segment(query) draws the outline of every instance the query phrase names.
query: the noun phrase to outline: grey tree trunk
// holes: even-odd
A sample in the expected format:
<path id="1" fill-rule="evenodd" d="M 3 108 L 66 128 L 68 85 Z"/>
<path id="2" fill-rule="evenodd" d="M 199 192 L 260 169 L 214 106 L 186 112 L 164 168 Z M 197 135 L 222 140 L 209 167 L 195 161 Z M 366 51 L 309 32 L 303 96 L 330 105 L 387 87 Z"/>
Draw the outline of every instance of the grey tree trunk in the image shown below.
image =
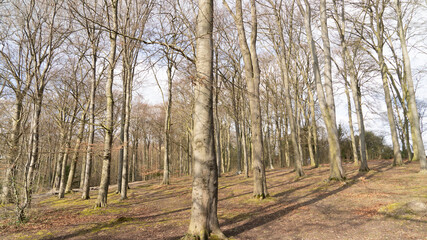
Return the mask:
<path id="1" fill-rule="evenodd" d="M 37 95 L 34 105 L 34 109 L 33 116 L 31 124 L 31 133 L 30 142 L 29 147 L 30 145 L 30 151 L 29 158 L 27 162 L 26 167 L 24 186 L 25 191 L 24 196 L 24 205 L 23 203 L 24 208 L 31 206 L 31 198 L 33 189 L 33 177 L 36 166 L 39 156 L 39 147 L 40 119 L 42 104 L 44 87 L 36 90 L 39 91 L 35 94 Z"/>
<path id="2" fill-rule="evenodd" d="M 368 162 L 367 164 L 366 148 L 365 131 L 363 115 L 361 101 L 361 97 L 360 88 L 357 81 L 357 76 L 354 64 L 354 60 L 351 58 L 345 37 L 346 30 L 345 29 L 345 4 L 343 0 L 341 4 L 341 12 L 339 13 L 337 4 L 335 0 L 334 1 L 334 9 L 335 15 L 338 20 L 336 22 L 338 30 L 339 29 L 340 43 L 342 50 L 342 57 L 346 65 L 343 67 L 349 72 L 348 76 L 350 80 L 350 84 L 354 103 L 356 112 L 357 119 L 359 130 L 359 141 L 361 161 L 359 171 L 364 172 L 369 171 Z"/>
<path id="3" fill-rule="evenodd" d="M 244 65 L 244 70 L 247 82 L 251 123 L 251 131 L 252 157 L 251 157 L 254 176 L 254 190 L 253 194 L 255 197 L 263 199 L 268 195 L 267 187 L 265 184 L 266 180 L 264 163 L 262 135 L 262 127 L 261 112 L 259 88 L 260 82 L 260 72 L 256 50 L 257 32 L 257 17 L 255 0 L 250 0 L 251 12 L 251 29 L 250 44 L 248 45 L 243 21 L 242 0 L 236 0 L 236 14 L 234 15 L 225 0 L 223 2 L 233 16 L 237 28 L 240 48 L 243 57 Z"/>
<path id="4" fill-rule="evenodd" d="M 241 138 L 240 119 L 240 110 L 241 112 L 240 105 L 240 101 L 237 99 L 240 95 L 237 93 L 236 95 L 235 79 L 236 78 L 232 77 L 232 101 L 234 117 L 234 123 L 236 134 L 236 138 L 237 158 L 237 172 L 241 172 L 242 158 L 242 145 L 241 141 L 242 137 Z"/>
<path id="5" fill-rule="evenodd" d="M 212 41 L 213 21 L 213 0 L 199 0 L 199 11 L 197 19 L 196 60 L 196 68 L 197 72 L 195 84 L 194 120 L 193 137 L 193 154 L 194 160 L 193 179 L 192 202 L 190 225 L 186 237 L 188 239 L 208 239 L 210 235 L 215 235 L 221 238 L 226 238 L 220 229 L 217 217 L 218 187 L 218 176 L 215 152 L 213 113 L 213 45 Z"/>
<path id="6" fill-rule="evenodd" d="M 67 135 L 64 128 L 62 128 L 60 134 L 60 146 L 59 151 L 57 157 L 56 155 L 55 174 L 53 188 L 54 191 L 58 191 L 59 189 L 60 182 L 61 178 L 61 173 L 63 157 L 65 153 L 66 143 Z"/>
<path id="7" fill-rule="evenodd" d="M 95 127 L 95 99 L 97 84 L 97 67 L 96 69 L 97 61 L 97 45 L 95 44 L 96 40 L 92 40 L 92 77 L 90 94 L 89 111 L 88 136 L 88 140 L 85 163 L 82 166 L 82 173 L 84 173 L 83 180 L 80 185 L 82 186 L 82 199 L 90 199 L 90 181 L 92 164 L 93 158 L 93 154 Z"/>
<path id="8" fill-rule="evenodd" d="M 292 109 L 292 103 L 291 103 L 289 79 L 288 66 L 287 62 L 285 48 L 286 50 L 285 39 L 284 41 L 282 22 L 279 13 L 275 7 L 276 23 L 279 29 L 280 49 L 276 50 L 278 51 L 281 73 L 281 77 L 284 84 L 285 98 L 285 102 L 286 116 L 283 116 L 288 119 L 289 125 L 291 132 L 291 138 L 292 146 L 294 151 L 295 159 L 295 170 L 298 177 L 304 176 L 304 172 L 302 166 L 302 156 L 299 150 L 297 132 L 297 126 Z M 295 113 L 298 114 L 298 112 Z"/>
<path id="9" fill-rule="evenodd" d="M 345 86 L 345 93 L 347 98 L 348 106 L 347 108 L 348 112 L 348 117 L 350 132 L 351 141 L 352 145 L 352 150 L 353 160 L 355 165 L 358 166 L 359 162 L 358 154 L 357 151 L 357 147 L 354 133 L 352 115 L 351 100 L 348 87 L 348 83 L 346 81 Z"/>
<path id="10" fill-rule="evenodd" d="M 116 49 L 117 41 L 118 19 L 118 0 L 111 0 L 112 24 L 110 32 L 109 30 L 110 44 L 110 49 L 108 57 L 108 76 L 106 86 L 106 109 L 104 129 L 105 129 L 104 146 L 103 160 L 101 180 L 97 199 L 96 203 L 96 207 L 105 207 L 107 204 L 108 189 L 109 185 L 110 174 L 111 154 L 111 150 L 113 138 L 113 129 L 114 125 L 113 120 L 113 108 L 114 102 L 112 89 L 114 77 L 114 71 L 116 63 Z"/>
<path id="11" fill-rule="evenodd" d="M 390 90 L 388 85 L 387 72 L 387 67 L 384 58 L 383 50 L 384 42 L 384 30 L 383 19 L 384 7 L 382 10 L 377 12 L 373 17 L 376 25 L 376 29 L 372 26 L 375 36 L 377 40 L 377 45 L 375 50 L 377 53 L 378 58 L 378 62 L 381 74 L 386 105 L 387 107 L 387 115 L 389 122 L 390 130 L 392 138 L 393 149 L 394 155 L 394 162 L 400 163 L 402 160 L 396 127 L 393 113 L 393 109 L 391 99 Z M 374 7 L 379 7 L 378 5 Z"/>
<path id="12" fill-rule="evenodd" d="M 162 184 L 167 185 L 171 184 L 170 183 L 169 177 L 170 171 L 170 151 L 171 143 L 170 139 L 171 123 L 172 98 L 172 80 L 173 82 L 172 71 L 173 63 L 171 58 L 167 52 L 168 56 L 167 55 L 168 64 L 167 72 L 168 80 L 168 100 L 166 108 L 166 113 L 164 129 L 165 143 L 164 164 L 163 175 L 163 179 Z"/>
<path id="13" fill-rule="evenodd" d="M 19 143 L 22 119 L 23 95 L 17 94 L 15 101 L 13 114 L 12 121 L 12 127 L 10 136 L 9 145 L 8 151 L 6 155 L 6 163 L 7 163 L 5 175 L 2 185 L 2 192 L 0 204 L 6 204 L 9 202 L 11 195 L 11 186 L 13 179 L 12 177 L 16 174 L 16 165 L 19 158 Z"/>
<path id="14" fill-rule="evenodd" d="M 128 82 L 127 79 L 128 79 L 127 75 L 129 74 L 126 68 L 126 66 L 124 66 L 122 80 L 123 78 L 123 86 L 122 107 L 121 111 L 120 128 L 120 138 L 121 146 L 119 150 L 118 164 L 117 173 L 117 192 L 115 193 L 121 193 L 122 189 L 122 181 L 124 154 L 125 143 L 124 139 L 125 129 L 126 107 L 127 86 Z"/>
<path id="15" fill-rule="evenodd" d="M 409 113 L 408 115 L 411 126 L 412 133 L 412 137 L 414 149 L 413 161 L 420 160 L 420 169 L 422 173 L 427 173 L 427 163 L 425 151 L 420 128 L 420 124 L 418 110 L 416 104 L 414 84 L 413 83 L 411 66 L 409 54 L 407 47 L 406 39 L 406 35 L 403 24 L 402 18 L 401 5 L 400 0 L 395 0 L 395 5 L 396 9 L 398 26 L 397 25 L 403 58 L 405 77 L 408 93 L 408 107 Z"/>
<path id="16" fill-rule="evenodd" d="M 329 106 L 328 102 L 325 96 L 324 88 L 322 85 L 316 48 L 312 35 L 311 24 L 311 10 L 310 5 L 307 0 L 305 2 L 306 9 L 304 11 L 300 0 L 296 1 L 304 17 L 304 22 L 306 30 L 307 39 L 310 47 L 310 52 L 312 57 L 311 61 L 312 61 L 314 75 L 319 103 L 322 114 L 326 127 L 328 135 L 330 166 L 330 175 L 329 179 L 342 181 L 345 177 L 341 161 L 340 148 L 338 138 L 338 134 L 336 124 L 336 120 L 332 118 L 335 117 L 334 106 Z M 325 38 L 327 34 L 326 13 L 325 1 L 321 0 L 321 12 L 322 38 Z M 326 82 L 327 86 L 326 92 L 331 91 L 332 84 L 327 82 L 332 80 L 331 76 L 328 71 L 325 71 L 328 79 Z M 328 46 L 324 46 L 325 54 L 325 62 L 330 62 L 330 51 L 328 56 L 327 50 L 329 52 Z M 328 38 L 323 40 L 329 42 Z"/>
<path id="17" fill-rule="evenodd" d="M 79 158 L 80 148 L 83 139 L 84 131 L 86 123 L 86 109 L 85 111 L 82 115 L 80 121 L 80 126 L 76 141 L 76 143 L 73 150 L 73 156 L 71 160 L 71 163 L 67 181 L 65 189 L 65 193 L 67 193 L 71 192 L 72 184 L 74 179 L 77 163 Z"/>

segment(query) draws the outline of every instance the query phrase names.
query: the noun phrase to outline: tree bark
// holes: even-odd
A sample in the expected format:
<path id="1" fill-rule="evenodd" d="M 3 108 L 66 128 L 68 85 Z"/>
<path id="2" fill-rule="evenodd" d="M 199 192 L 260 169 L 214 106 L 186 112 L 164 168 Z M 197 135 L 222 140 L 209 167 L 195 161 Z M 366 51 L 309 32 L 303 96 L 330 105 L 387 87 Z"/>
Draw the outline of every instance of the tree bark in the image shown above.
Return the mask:
<path id="1" fill-rule="evenodd" d="M 7 163 L 5 175 L 2 185 L 2 192 L 0 204 L 7 204 L 11 196 L 11 187 L 13 179 L 12 177 L 16 174 L 16 165 L 19 158 L 19 143 L 22 119 L 23 96 L 18 93 L 15 100 L 14 109 L 12 120 L 12 127 L 10 136 L 9 145 L 8 151 L 6 157 L 6 163 Z"/>
<path id="2" fill-rule="evenodd" d="M 398 33 L 401 45 L 405 75 L 405 77 L 408 93 L 408 107 L 409 113 L 408 115 L 411 126 L 412 133 L 412 137 L 414 149 L 413 161 L 420 160 L 420 168 L 421 172 L 427 173 L 427 163 L 425 151 L 421 133 L 420 128 L 420 124 L 418 110 L 416 104 L 414 84 L 413 83 L 411 66 L 409 54 L 407 47 L 406 39 L 406 35 L 403 24 L 402 18 L 401 5 L 400 0 L 395 0 L 395 4 L 397 16 L 398 27 Z"/>
<path id="3" fill-rule="evenodd" d="M 196 63 L 196 68 L 197 72 L 195 84 L 194 120 L 193 137 L 193 152 L 194 162 L 191 218 L 189 227 L 186 238 L 191 239 L 208 239 L 210 235 L 216 235 L 221 238 L 226 238 L 220 229 L 217 217 L 218 185 L 218 176 L 215 152 L 213 115 L 213 45 L 212 41 L 213 21 L 213 0 L 199 0 L 199 13 L 197 18 Z"/>
<path id="4" fill-rule="evenodd" d="M 106 116 L 104 128 L 105 129 L 104 148 L 102 171 L 101 180 L 97 199 L 96 203 L 96 207 L 104 207 L 107 205 L 107 201 L 109 182 L 110 176 L 111 154 L 111 150 L 113 138 L 113 108 L 114 102 L 112 89 L 114 77 L 114 71 L 116 63 L 116 47 L 117 41 L 118 19 L 118 0 L 111 0 L 112 20 L 112 29 L 109 33 L 110 41 L 110 50 L 108 58 L 109 67 L 108 77 L 106 85 Z"/>
<path id="5" fill-rule="evenodd" d="M 392 140 L 394 156 L 394 162 L 398 163 L 403 161 L 402 160 L 396 127 L 393 113 L 393 109 L 391 100 L 390 91 L 388 84 L 387 73 L 387 67 L 385 61 L 383 52 L 384 40 L 384 29 L 383 20 L 384 6 L 380 11 L 378 5 L 375 6 L 376 11 L 375 16 L 372 17 L 376 25 L 376 30 L 371 21 L 371 26 L 377 40 L 377 45 L 375 46 L 375 50 L 377 54 L 378 58 L 378 64 L 380 69 L 384 92 L 387 109 L 387 115 L 389 123 Z"/>
<path id="6" fill-rule="evenodd" d="M 252 166 L 254 175 L 254 189 L 253 193 L 254 197 L 263 199 L 268 195 L 267 186 L 265 186 L 266 179 L 264 163 L 262 135 L 262 127 L 260 97 L 259 84 L 260 86 L 260 72 L 256 50 L 257 32 L 257 17 L 255 0 L 250 0 L 251 12 L 251 18 L 252 26 L 249 47 L 246 38 L 246 34 L 243 21 L 242 0 L 236 0 L 236 14 L 234 15 L 228 5 L 224 0 L 223 3 L 228 7 L 229 11 L 233 16 L 237 28 L 240 48 L 243 57 L 244 65 L 244 70 L 247 82 L 251 123 L 252 162 Z"/>
<path id="7" fill-rule="evenodd" d="M 71 192 L 72 185 L 74 178 L 75 173 L 77 164 L 79 158 L 81 142 L 82 142 L 84 132 L 86 121 L 86 112 L 84 112 L 81 117 L 80 122 L 80 126 L 79 131 L 77 137 L 75 146 L 73 150 L 73 156 L 71 160 L 71 163 L 67 181 L 65 189 L 65 193 L 67 193 Z"/>
<path id="8" fill-rule="evenodd" d="M 170 171 L 170 150 L 171 144 L 170 140 L 171 122 L 172 97 L 172 82 L 173 80 L 172 75 L 172 71 L 173 63 L 171 58 L 168 53 L 167 59 L 168 63 L 167 73 L 168 79 L 168 100 L 166 108 L 166 113 L 164 129 L 165 143 L 164 163 L 163 178 L 162 184 L 167 185 L 171 184 L 170 183 L 169 177 Z"/>
<path id="9" fill-rule="evenodd" d="M 329 179 L 342 181 L 345 177 L 342 167 L 337 128 L 335 124 L 336 120 L 332 118 L 335 116 L 334 107 L 329 105 L 327 100 L 325 96 L 324 88 L 322 85 L 317 54 L 315 44 L 312 36 L 311 23 L 311 8 L 307 0 L 305 0 L 306 9 L 304 11 L 300 0 L 296 1 L 304 17 L 304 22 L 307 36 L 307 40 L 310 47 L 310 51 L 312 58 L 312 62 L 320 108 L 326 127 L 328 135 L 330 165 L 330 175 Z M 321 15 L 322 35 L 323 39 L 327 35 L 326 14 L 325 1 L 321 0 Z M 325 48 L 325 61 L 330 63 L 330 52 L 328 56 L 327 51 L 330 51 L 326 45 Z M 331 91 L 332 84 L 327 82 L 327 92 Z M 331 76 L 326 70 L 328 80 L 325 81 L 331 81 Z M 323 40 L 329 42 L 328 38 Z"/>

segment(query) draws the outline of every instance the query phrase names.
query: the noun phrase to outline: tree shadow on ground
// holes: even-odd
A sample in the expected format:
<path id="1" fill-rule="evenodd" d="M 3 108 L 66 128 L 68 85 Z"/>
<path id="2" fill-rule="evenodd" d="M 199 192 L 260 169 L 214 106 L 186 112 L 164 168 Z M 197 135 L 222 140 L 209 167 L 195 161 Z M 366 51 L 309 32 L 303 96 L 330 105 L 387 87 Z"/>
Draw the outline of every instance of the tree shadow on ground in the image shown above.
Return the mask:
<path id="1" fill-rule="evenodd" d="M 51 238 L 47 238 L 53 240 L 68 239 L 76 237 L 80 237 L 84 235 L 96 232 L 102 231 L 103 229 L 116 227 L 117 226 L 126 222 L 132 221 L 134 220 L 133 218 L 123 217 L 119 217 L 114 220 L 107 223 L 99 223 L 94 226 L 94 227 L 82 229 L 68 234 Z M 90 237 L 90 239 L 97 239 L 97 238 L 98 237 Z M 105 238 L 104 236 L 102 239 L 106 239 Z"/>
<path id="2" fill-rule="evenodd" d="M 296 203 L 292 205 L 274 212 L 266 214 L 259 215 L 260 212 L 263 212 L 263 209 L 259 209 L 248 214 L 255 216 L 258 214 L 258 216 L 245 223 L 225 231 L 224 232 L 226 236 L 235 236 L 252 229 L 258 227 L 276 220 L 288 214 L 297 209 L 313 204 L 322 200 L 328 197 L 336 194 L 345 190 L 349 188 L 358 182 L 357 179 L 364 176 L 368 174 L 368 172 L 358 172 L 357 174 L 347 180 L 347 183 L 336 189 L 323 194 L 317 196 L 304 202 Z M 377 171 L 365 178 L 367 179 L 371 178 L 375 175 L 384 171 L 386 171 L 392 168 L 389 164 L 383 163 L 376 166 L 374 170 Z M 241 217 L 237 216 L 227 220 L 220 225 L 225 226 L 233 224 L 241 220 Z M 270 208 L 275 205 L 284 204 L 282 201 L 273 205 L 268 206 L 265 208 Z M 309 195 L 319 191 L 315 190 L 308 194 Z M 281 194 L 286 196 L 286 191 Z M 304 188 L 305 186 L 299 187 Z"/>

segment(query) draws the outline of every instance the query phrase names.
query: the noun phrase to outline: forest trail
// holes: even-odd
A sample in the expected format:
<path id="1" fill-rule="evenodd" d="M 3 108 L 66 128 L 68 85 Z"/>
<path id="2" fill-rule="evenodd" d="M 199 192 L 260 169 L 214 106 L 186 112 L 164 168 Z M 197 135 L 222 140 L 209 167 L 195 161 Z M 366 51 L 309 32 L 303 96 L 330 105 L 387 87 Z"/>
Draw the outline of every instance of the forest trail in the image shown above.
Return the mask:
<path id="1" fill-rule="evenodd" d="M 329 171 L 328 165 L 323 165 L 316 169 L 305 167 L 306 177 L 296 178 L 296 174 L 288 169 L 267 170 L 267 181 L 271 196 L 264 200 L 252 199 L 253 180 L 242 176 L 224 175 L 219 179 L 219 193 L 218 214 L 221 227 L 225 234 L 232 239 L 426 239 L 427 233 L 427 175 L 419 174 L 419 162 L 410 163 L 401 167 L 391 167 L 392 160 L 369 161 L 371 171 L 365 174 L 360 174 L 351 162 L 344 164 L 347 177 L 346 182 L 327 182 Z M 115 193 L 116 188 L 110 187 L 107 207 L 94 209 L 97 191 L 91 191 L 91 200 L 82 200 L 79 193 L 67 194 L 65 198 L 60 200 L 55 196 L 43 196 L 36 199 L 29 215 L 29 221 L 22 225 L 15 225 L 5 218 L 5 211 L 1 211 L 0 230 L 0 239 L 179 239 L 186 232 L 190 218 L 191 196 L 191 176 L 172 178 L 170 186 L 160 185 L 158 180 L 130 183 L 129 199 L 120 202 L 120 195 Z"/>

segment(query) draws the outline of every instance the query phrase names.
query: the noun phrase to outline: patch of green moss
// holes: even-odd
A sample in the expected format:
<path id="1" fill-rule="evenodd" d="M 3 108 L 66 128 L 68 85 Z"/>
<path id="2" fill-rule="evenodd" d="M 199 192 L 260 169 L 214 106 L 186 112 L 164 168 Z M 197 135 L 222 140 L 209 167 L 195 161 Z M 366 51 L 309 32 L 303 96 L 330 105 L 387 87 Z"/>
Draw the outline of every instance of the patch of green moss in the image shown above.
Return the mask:
<path id="1" fill-rule="evenodd" d="M 89 208 L 83 209 L 80 213 L 80 214 L 85 216 L 96 215 L 116 214 L 120 214 L 126 212 L 127 210 L 128 209 L 118 208 L 114 208 L 111 207 L 107 208 Z"/>
<path id="2" fill-rule="evenodd" d="M 269 196 L 262 198 L 261 198 L 258 196 L 253 196 L 255 197 L 243 200 L 243 203 L 254 205 L 264 205 L 265 203 L 272 202 L 276 202 L 277 200 L 277 198 Z"/>
<path id="3" fill-rule="evenodd" d="M 412 212 L 408 207 L 407 209 L 406 203 L 398 202 L 394 203 L 392 203 L 382 207 L 378 210 L 378 212 L 389 216 L 395 216 L 393 217 L 399 216 L 401 216 L 400 217 L 405 215 L 412 214 Z"/>
<path id="4" fill-rule="evenodd" d="M 73 206 L 83 206 L 88 205 L 90 204 L 90 200 L 76 199 L 67 198 L 59 199 L 56 197 L 51 197 L 39 203 L 44 204 L 45 204 L 55 208 L 63 208 Z"/>

